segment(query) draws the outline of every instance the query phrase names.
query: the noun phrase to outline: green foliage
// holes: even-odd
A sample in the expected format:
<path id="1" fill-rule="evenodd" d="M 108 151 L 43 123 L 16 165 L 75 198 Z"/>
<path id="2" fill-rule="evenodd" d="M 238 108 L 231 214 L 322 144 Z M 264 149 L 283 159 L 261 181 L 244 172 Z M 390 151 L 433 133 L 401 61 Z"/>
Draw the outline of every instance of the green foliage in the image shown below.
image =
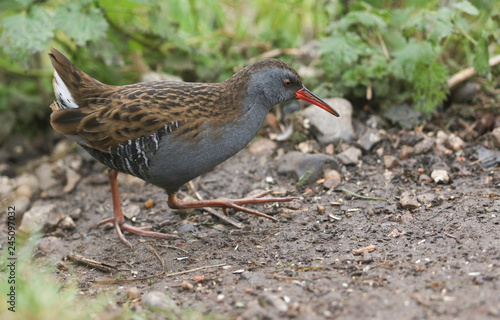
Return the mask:
<path id="1" fill-rule="evenodd" d="M 500 5 L 483 4 L 479 2 L 475 5 L 468 1 L 457 2 L 450 5 L 441 5 L 440 1 L 412 1 L 402 2 L 405 6 L 380 1 L 354 2 L 348 8 L 348 13 L 331 23 L 328 29 L 329 35 L 322 40 L 322 55 L 323 65 L 329 80 L 325 89 L 341 94 L 362 99 L 366 94 L 366 88 L 371 87 L 383 106 L 411 99 L 417 108 L 427 112 L 431 111 L 446 98 L 447 91 L 446 80 L 460 67 L 473 65 L 481 76 L 490 73 L 488 46 L 498 43 Z"/>

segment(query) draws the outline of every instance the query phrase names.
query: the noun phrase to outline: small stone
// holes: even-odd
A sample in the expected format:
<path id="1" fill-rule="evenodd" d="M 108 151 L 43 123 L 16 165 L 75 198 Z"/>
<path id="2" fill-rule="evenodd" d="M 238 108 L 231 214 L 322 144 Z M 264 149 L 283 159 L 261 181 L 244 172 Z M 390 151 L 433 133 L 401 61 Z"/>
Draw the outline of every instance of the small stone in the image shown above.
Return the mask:
<path id="1" fill-rule="evenodd" d="M 259 156 L 262 155 L 268 155 L 272 154 L 277 147 L 277 144 L 273 141 L 269 139 L 263 138 L 261 139 L 255 140 L 257 141 L 251 143 L 248 150 L 250 154 Z"/>
<path id="2" fill-rule="evenodd" d="M 39 184 L 38 180 L 34 175 L 28 174 L 24 174 L 17 179 L 17 184 L 18 186 L 16 190 L 16 196 L 19 197 L 24 196 L 30 199 L 31 199 L 32 195 L 38 191 L 39 189 Z"/>
<path id="3" fill-rule="evenodd" d="M 314 140 L 308 140 L 303 142 L 302 142 L 297 145 L 297 149 L 303 153 L 311 153 L 318 148 L 318 143 Z"/>
<path id="4" fill-rule="evenodd" d="M 153 207 L 154 203 L 153 199 L 149 199 L 144 203 L 144 207 L 147 209 L 149 209 Z"/>
<path id="5" fill-rule="evenodd" d="M 465 148 L 465 142 L 459 137 L 452 133 L 448 137 L 446 145 L 448 146 L 455 151 L 457 151 L 463 149 L 464 146 Z"/>
<path id="6" fill-rule="evenodd" d="M 157 308 L 165 310 L 172 309 L 176 309 L 176 305 L 174 301 L 169 297 L 163 293 L 158 291 L 152 291 L 147 293 L 141 298 L 142 303 L 145 307 L 152 308 Z"/>
<path id="7" fill-rule="evenodd" d="M 82 209 L 80 208 L 75 208 L 69 215 L 73 220 L 77 220 L 81 217 L 82 211 Z"/>
<path id="8" fill-rule="evenodd" d="M 403 160 L 407 159 L 413 155 L 414 153 L 414 148 L 409 146 L 403 145 L 399 152 L 399 159 Z"/>
<path id="9" fill-rule="evenodd" d="M 340 181 L 341 179 L 341 177 L 338 171 L 336 170 L 329 170 L 324 173 L 324 179 L 335 179 Z"/>
<path id="10" fill-rule="evenodd" d="M 126 290 L 125 295 L 126 296 L 128 300 L 135 300 L 141 298 L 141 294 L 140 290 L 136 287 L 132 287 Z"/>
<path id="11" fill-rule="evenodd" d="M 183 288 L 185 290 L 189 291 L 193 291 L 194 289 L 194 285 L 191 283 L 187 281 L 183 281 L 181 284 L 181 288 Z"/>
<path id="12" fill-rule="evenodd" d="M 427 174 L 421 174 L 419 177 L 419 182 L 426 183 L 432 182 L 431 176 L 430 178 Z"/>
<path id="13" fill-rule="evenodd" d="M 324 206 L 322 205 L 317 205 L 317 211 L 320 215 L 321 214 L 325 213 L 325 209 L 326 210 Z"/>
<path id="14" fill-rule="evenodd" d="M 334 151 L 334 146 L 333 144 L 329 144 L 325 149 L 325 153 L 329 155 L 333 155 L 335 150 Z"/>
<path id="15" fill-rule="evenodd" d="M 69 269 L 66 264 L 62 261 L 58 261 L 56 265 L 57 269 L 65 271 L 68 271 Z"/>
<path id="16" fill-rule="evenodd" d="M 500 127 L 496 127 L 498 128 L 493 129 L 490 135 L 491 137 L 492 142 L 495 147 L 500 148 Z"/>
<path id="17" fill-rule="evenodd" d="M 66 184 L 63 189 L 63 192 L 67 193 L 71 192 L 75 188 L 76 184 L 80 181 L 81 177 L 77 172 L 69 168 L 66 168 Z"/>
<path id="18" fill-rule="evenodd" d="M 403 208 L 405 209 L 412 210 L 418 208 L 420 205 L 415 196 L 408 192 L 403 192 L 401 195 L 400 199 L 400 203 Z"/>
<path id="19" fill-rule="evenodd" d="M 54 230 L 59 223 L 63 219 L 63 215 L 61 211 L 56 205 L 52 204 L 46 204 L 42 205 L 38 205 L 34 206 L 28 211 L 24 214 L 18 231 L 24 232 L 31 233 L 43 230 L 47 232 Z"/>
<path id="20" fill-rule="evenodd" d="M 59 183 L 54 177 L 51 165 L 47 163 L 43 163 L 37 168 L 36 173 L 39 182 L 40 188 L 42 191 L 46 191 L 58 185 Z"/>
<path id="21" fill-rule="evenodd" d="M 422 113 L 418 111 L 412 106 L 408 104 L 402 104 L 400 105 L 392 106 L 384 113 L 384 117 L 390 120 L 394 124 L 398 124 L 401 128 L 409 130 L 423 122 L 422 121 Z"/>
<path id="22" fill-rule="evenodd" d="M 450 179 L 447 171 L 446 170 L 436 169 L 437 170 L 433 170 L 431 174 L 431 177 L 435 183 L 441 183 L 445 184 L 449 183 Z"/>
<path id="23" fill-rule="evenodd" d="M 434 194 L 430 193 L 425 193 L 417 196 L 417 200 L 421 203 L 426 204 L 433 202 L 436 198 L 436 197 Z"/>
<path id="24" fill-rule="evenodd" d="M 284 312 L 288 310 L 288 306 L 285 301 L 284 301 L 279 297 L 268 292 L 266 292 L 259 297 L 259 301 L 260 305 L 265 306 L 263 307 L 269 306 L 281 312 Z"/>
<path id="25" fill-rule="evenodd" d="M 358 145 L 366 151 L 370 151 L 373 147 L 376 144 L 382 140 L 382 138 L 378 130 L 372 129 L 367 129 L 361 137 L 357 140 Z"/>
<path id="26" fill-rule="evenodd" d="M 387 169 L 392 169 L 398 166 L 399 164 L 399 160 L 395 157 L 391 155 L 384 155 L 383 160 L 384 164 Z"/>
<path id="27" fill-rule="evenodd" d="M 31 203 L 30 199 L 24 196 L 23 196 L 16 198 L 16 199 L 13 204 L 13 205 L 16 209 L 16 212 L 22 213 L 26 212 L 29 208 L 31 204 Z"/>
<path id="28" fill-rule="evenodd" d="M 328 169 L 334 169 L 339 170 L 339 163 L 334 157 L 321 154 L 304 154 L 298 151 L 291 151 L 280 158 L 280 162 L 278 168 L 278 174 L 284 174 L 295 173 L 295 174 L 299 180 L 306 183 L 313 182 L 321 178 L 324 171 Z"/>
<path id="29" fill-rule="evenodd" d="M 330 178 L 331 179 L 326 179 L 323 184 L 323 187 L 327 189 L 330 189 L 338 187 L 340 184 L 340 179 Z"/>
<path id="30" fill-rule="evenodd" d="M 349 148 L 341 153 L 337 156 L 340 161 L 345 165 L 353 165 L 357 164 L 362 154 L 361 150 L 355 147 L 349 147 Z"/>
<path id="31" fill-rule="evenodd" d="M 123 214 L 126 218 L 130 220 L 140 214 L 140 208 L 139 206 L 134 204 L 130 204 L 123 209 Z"/>
<path id="32" fill-rule="evenodd" d="M 74 230 L 76 227 L 76 225 L 72 218 L 68 216 L 64 217 L 59 223 L 59 227 L 64 230 Z"/>
<path id="33" fill-rule="evenodd" d="M 435 144 L 435 140 L 432 138 L 426 137 L 415 145 L 414 148 L 414 153 L 417 154 L 424 154 L 432 150 Z"/>

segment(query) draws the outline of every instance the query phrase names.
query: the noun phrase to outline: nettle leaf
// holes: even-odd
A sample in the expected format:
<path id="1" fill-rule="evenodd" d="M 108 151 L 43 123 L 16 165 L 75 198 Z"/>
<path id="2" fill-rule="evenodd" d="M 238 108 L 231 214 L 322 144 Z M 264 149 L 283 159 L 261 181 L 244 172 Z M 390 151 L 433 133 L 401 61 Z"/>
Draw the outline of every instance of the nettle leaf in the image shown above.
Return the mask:
<path id="1" fill-rule="evenodd" d="M 477 16 L 479 14 L 479 10 L 473 5 L 468 1 L 461 1 L 463 2 L 456 3 L 452 6 L 456 9 L 471 15 Z"/>
<path id="2" fill-rule="evenodd" d="M 1 22 L 0 26 L 3 30 L 0 36 L 0 42 L 3 47 L 6 54 L 20 60 L 26 60 L 32 53 L 44 51 L 47 43 L 52 39 L 54 26 L 48 13 L 40 7 L 34 6 L 29 13 L 16 15 L 4 18 Z"/>
<path id="3" fill-rule="evenodd" d="M 483 33 L 481 38 L 475 47 L 475 51 L 473 65 L 478 75 L 485 75 L 489 74 L 490 70 L 489 61 L 489 51 L 488 53 L 489 39 L 488 34 Z"/>
<path id="4" fill-rule="evenodd" d="M 373 28 L 382 29 L 386 27 L 386 23 L 383 18 L 371 12 L 363 11 L 351 11 L 341 20 L 336 24 L 336 29 L 343 31 L 347 30 L 353 25 L 361 25 L 365 27 Z"/>
<path id="5" fill-rule="evenodd" d="M 360 56 L 366 55 L 370 55 L 373 51 L 356 33 L 348 32 L 342 35 L 336 34 L 323 39 L 321 42 L 321 51 L 324 56 L 327 57 L 328 62 L 340 66 L 347 66 L 357 62 Z"/>
<path id="6" fill-rule="evenodd" d="M 417 108 L 418 108 L 425 112 L 429 112 L 435 109 L 436 105 L 445 100 L 448 90 L 446 83 L 448 76 L 447 67 L 438 61 L 433 61 L 428 64 L 419 62 L 416 66 L 414 77 L 412 82 L 414 91 L 413 99 L 417 104 Z"/>
<path id="7" fill-rule="evenodd" d="M 84 46 L 87 41 L 97 40 L 105 36 L 108 26 L 108 24 L 100 10 L 92 5 L 88 5 L 84 2 L 69 2 L 58 9 L 55 14 L 54 21 L 57 28 L 63 31 L 76 42 L 77 45 Z"/>

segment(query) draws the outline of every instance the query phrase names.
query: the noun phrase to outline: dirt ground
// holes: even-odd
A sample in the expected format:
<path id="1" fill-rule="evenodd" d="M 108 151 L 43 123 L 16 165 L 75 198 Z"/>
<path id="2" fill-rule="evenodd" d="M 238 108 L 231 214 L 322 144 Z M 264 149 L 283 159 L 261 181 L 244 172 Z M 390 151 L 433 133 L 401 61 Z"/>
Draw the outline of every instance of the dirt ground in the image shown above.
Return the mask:
<path id="1" fill-rule="evenodd" d="M 252 155 L 247 148 L 212 171 L 193 181 L 194 189 L 183 188 L 181 195 L 196 198 L 196 192 L 205 199 L 220 197 L 237 198 L 267 187 L 300 198 L 289 203 L 253 207 L 277 218 L 278 222 L 239 212 L 230 212 L 231 216 L 242 224 L 242 229 L 226 223 L 207 212 L 176 213 L 167 206 L 165 193 L 160 188 L 120 175 L 121 198 L 125 211 L 139 207 L 140 211 L 132 225 L 158 225 L 160 232 L 180 234 L 181 240 L 159 240 L 126 234 L 134 249 L 126 247 L 109 226 L 95 227 L 100 220 L 111 217 L 112 209 L 110 190 L 103 166 L 86 159 L 80 170 L 82 179 L 72 192 L 49 198 L 40 197 L 37 203 L 55 203 L 63 212 L 74 218 L 77 228 L 71 231 L 57 230 L 45 235 L 43 240 L 46 249 L 37 256 L 55 264 L 71 252 L 119 268 L 111 273 L 77 263 L 67 263 L 69 270 L 55 270 L 61 280 L 78 282 L 82 294 L 91 296 L 103 291 L 116 291 L 117 306 L 126 302 L 125 291 L 136 286 L 142 294 L 152 291 L 165 292 L 176 304 L 212 312 L 225 319 L 425 319 L 477 319 L 500 318 L 500 231 L 499 170 L 493 168 L 485 169 L 478 160 L 477 152 L 482 143 L 478 140 L 467 143 L 461 152 L 448 155 L 437 149 L 400 160 L 398 166 L 387 170 L 381 157 L 374 152 L 365 153 L 357 165 L 341 166 L 341 184 L 331 191 L 319 183 L 297 185 L 297 177 L 277 175 L 279 160 L 276 149 L 272 154 Z M 420 173 L 430 174 L 431 168 L 439 160 L 450 168 L 451 182 L 443 185 L 419 180 Z M 385 153 L 399 154 L 391 138 L 400 134 L 395 130 L 388 133 L 377 147 L 384 147 Z M 143 278 L 163 272 L 160 276 L 130 283 L 99 284 L 90 281 Z M 400 203 L 404 192 L 419 200 L 419 205 L 411 210 Z M 370 198 L 381 198 L 387 201 L 365 199 L 345 193 L 342 188 Z M 82 155 L 72 152 L 64 161 L 79 159 Z M 278 144 L 286 152 L 294 147 L 288 144 Z M 356 250 L 369 247 L 375 250 L 358 254 Z M 145 203 L 151 199 L 155 205 L 146 210 Z"/>

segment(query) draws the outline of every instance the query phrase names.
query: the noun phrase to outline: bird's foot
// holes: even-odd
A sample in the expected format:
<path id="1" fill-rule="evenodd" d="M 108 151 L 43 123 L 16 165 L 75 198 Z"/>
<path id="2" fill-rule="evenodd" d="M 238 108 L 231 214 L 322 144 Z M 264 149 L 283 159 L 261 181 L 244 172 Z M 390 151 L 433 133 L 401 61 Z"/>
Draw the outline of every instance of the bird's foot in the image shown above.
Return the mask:
<path id="1" fill-rule="evenodd" d="M 273 217 L 255 210 L 243 207 L 242 205 L 253 204 L 276 202 L 288 202 L 298 198 L 297 197 L 275 198 L 262 198 L 267 195 L 268 195 L 273 191 L 266 191 L 255 196 L 239 199 L 218 199 L 212 200 L 190 201 L 185 201 L 178 199 L 175 195 L 171 194 L 168 195 L 168 204 L 170 208 L 175 209 L 201 208 L 206 207 L 215 207 L 222 208 L 224 214 L 228 215 L 227 209 L 230 208 L 264 217 L 276 221 L 278 220 Z"/>
<path id="2" fill-rule="evenodd" d="M 114 226 L 117 233 L 121 241 L 132 249 L 132 246 L 128 240 L 127 241 L 122 231 L 127 231 L 138 235 L 150 237 L 156 237 L 168 239 L 177 239 L 181 238 L 175 235 L 161 233 L 157 232 L 149 231 L 148 230 L 152 229 L 152 226 L 140 227 L 135 227 L 131 225 L 125 223 L 114 218 L 109 218 L 101 221 L 98 226 L 111 222 Z"/>

